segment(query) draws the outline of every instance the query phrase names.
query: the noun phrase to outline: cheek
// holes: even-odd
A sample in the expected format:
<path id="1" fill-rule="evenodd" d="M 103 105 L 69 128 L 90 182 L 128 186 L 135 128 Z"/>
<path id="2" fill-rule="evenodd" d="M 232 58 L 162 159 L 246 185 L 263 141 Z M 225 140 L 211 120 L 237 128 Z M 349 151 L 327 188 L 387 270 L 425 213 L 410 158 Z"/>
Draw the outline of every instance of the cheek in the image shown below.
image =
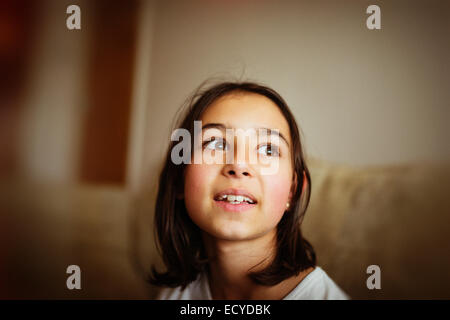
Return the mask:
<path id="1" fill-rule="evenodd" d="M 185 179 L 185 183 L 184 188 L 186 198 L 190 198 L 187 196 L 193 193 L 194 194 L 199 191 L 200 191 L 201 187 L 204 185 L 203 180 L 205 177 L 202 168 L 196 165 L 189 165 L 186 169 Z"/>
<path id="2" fill-rule="evenodd" d="M 208 170 L 208 166 L 191 164 L 186 169 L 185 181 L 184 188 L 184 194 L 186 207 L 189 213 L 191 214 L 199 211 L 199 209 L 205 199 L 209 198 L 209 184 L 208 179 L 211 175 L 211 170 Z"/>
<path id="3" fill-rule="evenodd" d="M 275 219 L 281 219 L 283 214 L 286 209 L 286 204 L 288 201 L 291 184 L 291 179 L 288 177 L 283 177 L 277 176 L 265 182 L 266 188 L 264 193 L 267 206 L 268 206 L 269 212 L 273 217 Z"/>

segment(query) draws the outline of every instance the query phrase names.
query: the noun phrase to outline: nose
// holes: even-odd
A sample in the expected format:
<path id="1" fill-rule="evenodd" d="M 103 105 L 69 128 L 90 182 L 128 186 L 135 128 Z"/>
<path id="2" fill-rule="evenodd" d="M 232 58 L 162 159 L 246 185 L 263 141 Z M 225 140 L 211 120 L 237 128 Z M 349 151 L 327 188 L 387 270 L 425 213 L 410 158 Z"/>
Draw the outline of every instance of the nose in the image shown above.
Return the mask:
<path id="1" fill-rule="evenodd" d="M 247 145 L 245 138 L 239 137 L 234 137 L 234 143 L 233 154 L 230 155 L 232 159 L 231 163 L 226 163 L 222 170 L 223 175 L 229 178 L 237 178 L 252 177 L 255 175 L 253 170 L 249 164 L 250 162 L 250 150 L 246 150 L 248 146 Z"/>
<path id="2" fill-rule="evenodd" d="M 246 163 L 242 164 L 229 164 L 225 165 L 222 171 L 223 175 L 229 178 L 239 178 L 250 177 L 254 176 L 252 171 Z"/>

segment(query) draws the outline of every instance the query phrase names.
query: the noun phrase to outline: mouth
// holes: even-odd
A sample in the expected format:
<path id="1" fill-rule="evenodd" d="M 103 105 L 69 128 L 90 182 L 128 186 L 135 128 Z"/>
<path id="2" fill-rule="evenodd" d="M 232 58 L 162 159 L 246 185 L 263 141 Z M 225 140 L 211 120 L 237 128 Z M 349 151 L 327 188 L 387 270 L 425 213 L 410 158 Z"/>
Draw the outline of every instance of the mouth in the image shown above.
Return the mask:
<path id="1" fill-rule="evenodd" d="M 227 211 L 239 212 L 247 210 L 252 208 L 256 206 L 257 202 L 256 198 L 250 193 L 245 190 L 235 189 L 227 189 L 218 193 L 214 196 L 214 200 L 217 205 Z"/>

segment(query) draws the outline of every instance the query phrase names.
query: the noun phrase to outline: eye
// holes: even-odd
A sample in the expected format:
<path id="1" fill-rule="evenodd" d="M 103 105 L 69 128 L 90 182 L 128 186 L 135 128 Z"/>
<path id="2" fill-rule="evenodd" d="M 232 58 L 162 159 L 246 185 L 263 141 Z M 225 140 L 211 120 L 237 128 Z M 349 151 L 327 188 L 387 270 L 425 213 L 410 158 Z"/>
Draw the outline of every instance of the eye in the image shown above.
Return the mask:
<path id="1" fill-rule="evenodd" d="M 280 155 L 278 146 L 270 144 L 266 144 L 268 145 L 263 145 L 258 148 L 258 153 L 271 157 Z"/>
<path id="2" fill-rule="evenodd" d="M 228 150 L 228 147 L 226 143 L 223 139 L 214 137 L 209 141 L 207 141 L 203 143 L 204 148 L 212 150 Z"/>

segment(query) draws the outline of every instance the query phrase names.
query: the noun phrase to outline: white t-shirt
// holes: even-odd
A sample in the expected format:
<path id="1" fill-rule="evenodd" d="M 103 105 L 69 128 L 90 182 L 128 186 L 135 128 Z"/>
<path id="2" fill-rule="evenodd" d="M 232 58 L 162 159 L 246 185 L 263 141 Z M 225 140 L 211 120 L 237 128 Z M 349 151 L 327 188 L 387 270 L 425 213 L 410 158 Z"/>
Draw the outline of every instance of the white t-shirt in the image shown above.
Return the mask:
<path id="1" fill-rule="evenodd" d="M 311 272 L 288 294 L 282 300 L 346 300 L 350 297 L 342 291 L 332 279 L 328 276 L 324 270 L 319 267 L 315 267 L 315 269 Z M 187 286 L 183 291 L 181 287 L 173 288 L 166 288 L 162 289 L 157 298 L 159 300 L 212 300 L 212 296 L 207 278 L 205 274 L 200 274 L 198 278 Z"/>

